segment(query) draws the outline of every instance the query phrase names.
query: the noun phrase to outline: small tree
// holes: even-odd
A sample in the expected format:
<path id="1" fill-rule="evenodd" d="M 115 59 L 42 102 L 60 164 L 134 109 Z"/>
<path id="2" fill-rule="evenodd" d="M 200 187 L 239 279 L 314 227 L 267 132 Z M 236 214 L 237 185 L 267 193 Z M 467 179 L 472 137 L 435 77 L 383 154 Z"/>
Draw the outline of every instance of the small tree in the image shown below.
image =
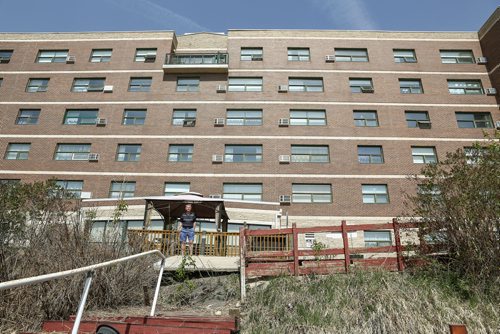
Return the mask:
<path id="1" fill-rule="evenodd" d="M 500 254 L 500 144 L 497 138 L 484 143 L 476 143 L 471 148 L 461 149 L 447 155 L 445 160 L 435 164 L 426 165 L 421 171 L 422 175 L 412 177 L 418 186 L 417 194 L 407 196 L 412 219 L 420 224 L 420 239 L 428 244 L 436 244 L 447 257 L 450 269 L 462 277 L 470 279 L 479 287 L 497 286 L 499 282 Z"/>

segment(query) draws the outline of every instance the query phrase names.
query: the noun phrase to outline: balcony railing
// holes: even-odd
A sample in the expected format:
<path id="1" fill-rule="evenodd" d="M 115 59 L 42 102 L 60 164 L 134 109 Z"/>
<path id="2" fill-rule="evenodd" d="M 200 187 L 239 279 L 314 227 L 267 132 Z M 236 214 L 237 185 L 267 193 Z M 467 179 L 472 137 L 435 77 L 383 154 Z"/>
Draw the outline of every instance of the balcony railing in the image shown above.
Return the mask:
<path id="1" fill-rule="evenodd" d="M 166 55 L 165 63 L 163 67 L 165 71 L 178 73 L 183 72 L 227 72 L 229 60 L 229 57 L 227 53 L 191 54 L 186 54 L 172 53 Z"/>

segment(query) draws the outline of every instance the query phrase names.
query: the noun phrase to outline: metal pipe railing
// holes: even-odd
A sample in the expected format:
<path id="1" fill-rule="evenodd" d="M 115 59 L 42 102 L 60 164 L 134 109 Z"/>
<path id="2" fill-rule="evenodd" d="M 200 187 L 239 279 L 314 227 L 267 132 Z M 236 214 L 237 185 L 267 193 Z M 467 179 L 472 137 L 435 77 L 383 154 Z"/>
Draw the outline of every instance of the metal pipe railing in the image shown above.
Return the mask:
<path id="1" fill-rule="evenodd" d="M 114 265 L 149 255 L 156 255 L 162 258 L 161 266 L 153 300 L 150 316 L 154 316 L 160 288 L 164 265 L 166 258 L 159 250 L 152 250 L 141 253 L 84 267 L 53 273 L 26 278 L 9 281 L 0 283 L 0 290 L 4 290 L 39 283 L 83 273 L 86 273 L 86 277 L 84 287 L 80 301 L 72 332 L 72 334 L 76 334 L 78 331 L 82 316 L 88 294 L 92 280 L 94 271 L 98 269 Z"/>

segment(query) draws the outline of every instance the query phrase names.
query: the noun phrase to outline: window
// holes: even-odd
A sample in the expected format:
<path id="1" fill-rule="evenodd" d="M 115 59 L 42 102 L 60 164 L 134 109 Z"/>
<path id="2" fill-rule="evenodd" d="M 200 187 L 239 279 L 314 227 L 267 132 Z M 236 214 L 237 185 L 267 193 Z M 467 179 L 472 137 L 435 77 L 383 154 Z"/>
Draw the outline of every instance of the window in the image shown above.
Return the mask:
<path id="1" fill-rule="evenodd" d="M 105 78 L 75 78 L 73 82 L 72 91 L 73 92 L 102 92 L 104 88 L 105 82 Z"/>
<path id="2" fill-rule="evenodd" d="M 419 127 L 419 122 L 430 122 L 430 119 L 427 111 L 405 111 L 405 116 L 407 124 L 409 128 L 415 128 Z"/>
<path id="3" fill-rule="evenodd" d="M 46 92 L 48 87 L 49 79 L 47 78 L 41 79 L 43 78 L 30 78 L 26 87 L 26 92 L 32 93 L 37 92 Z"/>
<path id="4" fill-rule="evenodd" d="M 476 95 L 484 93 L 482 85 L 480 80 L 448 80 L 448 88 L 450 94 L 459 95 L 469 95 L 471 94 Z"/>
<path id="5" fill-rule="evenodd" d="M 371 78 L 349 78 L 349 83 L 351 92 L 354 93 L 370 93 L 374 91 L 373 83 Z"/>
<path id="6" fill-rule="evenodd" d="M 263 50 L 261 47 L 249 48 L 245 48 L 241 47 L 240 60 L 243 61 L 262 61 L 263 59 Z"/>
<path id="7" fill-rule="evenodd" d="M 125 109 L 123 115 L 123 120 L 122 124 L 125 125 L 144 125 L 147 111 L 143 109 Z"/>
<path id="8" fill-rule="evenodd" d="M 13 50 L 0 50 L 0 64 L 3 63 L 9 63 L 11 59 L 13 52 Z"/>
<path id="9" fill-rule="evenodd" d="M 176 91 L 179 92 L 198 92 L 199 90 L 199 85 L 200 81 L 199 77 L 178 77 L 177 80 L 177 86 Z"/>
<path id="10" fill-rule="evenodd" d="M 60 187 L 64 192 L 72 197 L 77 198 L 81 198 L 81 194 L 83 187 L 83 181 L 63 180 L 57 180 L 56 182 L 56 186 Z"/>
<path id="11" fill-rule="evenodd" d="M 89 61 L 93 63 L 108 62 L 110 62 L 112 53 L 112 49 L 93 49 L 91 53 L 90 59 Z"/>
<path id="12" fill-rule="evenodd" d="M 362 195 L 363 203 L 370 204 L 380 204 L 389 203 L 389 199 L 387 185 L 383 184 L 378 185 L 370 184 L 362 185 Z"/>
<path id="13" fill-rule="evenodd" d="M 153 62 L 156 60 L 157 50 L 156 48 L 139 48 L 137 49 L 136 50 L 134 62 Z"/>
<path id="14" fill-rule="evenodd" d="M 421 164 L 428 163 L 436 163 L 437 161 L 437 157 L 435 147 L 412 147 L 412 153 L 413 163 Z"/>
<path id="15" fill-rule="evenodd" d="M 394 61 L 397 63 L 416 63 L 417 61 L 415 53 L 415 50 L 411 49 L 395 49 L 393 50 L 394 56 Z"/>
<path id="16" fill-rule="evenodd" d="M 367 49 L 337 49 L 336 47 L 335 52 L 335 61 L 338 62 L 368 62 L 368 54 Z"/>
<path id="17" fill-rule="evenodd" d="M 90 144 L 57 144 L 54 160 L 88 160 L 91 146 Z"/>
<path id="18" fill-rule="evenodd" d="M 255 201 L 262 201 L 262 184 L 245 184 L 223 183 L 223 198 L 226 199 L 240 200 Z"/>
<path id="19" fill-rule="evenodd" d="M 288 48 L 288 61 L 310 61 L 310 49 L 308 48 Z"/>
<path id="20" fill-rule="evenodd" d="M 244 92 L 246 91 L 251 92 L 261 92 L 263 85 L 263 81 L 262 77 L 250 78 L 237 78 L 233 77 L 228 79 L 228 92 Z"/>
<path id="21" fill-rule="evenodd" d="M 480 162 L 484 155 L 484 148 L 472 147 L 464 147 L 464 156 L 465 154 L 467 164 L 472 165 L 474 165 Z"/>
<path id="22" fill-rule="evenodd" d="M 225 152 L 224 161 L 227 162 L 262 162 L 262 145 L 225 145 Z"/>
<path id="23" fill-rule="evenodd" d="M 175 110 L 173 111 L 172 124 L 176 126 L 183 126 L 186 121 L 191 121 L 196 120 L 197 111 L 194 109 L 187 109 L 185 110 Z"/>
<path id="24" fill-rule="evenodd" d="M 391 246 L 392 244 L 391 236 L 391 232 L 389 231 L 364 231 L 364 239 L 365 247 L 376 247 Z"/>
<path id="25" fill-rule="evenodd" d="M 470 50 L 440 50 L 441 62 L 445 64 L 471 64 L 475 63 L 473 52 Z"/>
<path id="26" fill-rule="evenodd" d="M 237 125 L 250 126 L 255 126 L 262 125 L 262 110 L 227 110 L 226 115 L 226 124 L 229 126 Z"/>
<path id="27" fill-rule="evenodd" d="M 40 113 L 40 109 L 27 110 L 29 109 L 21 109 L 18 114 L 18 115 L 16 119 L 16 124 L 19 125 L 31 125 L 38 124 L 39 117 Z"/>
<path id="28" fill-rule="evenodd" d="M 295 203 L 332 203 L 332 192 L 330 184 L 292 184 L 292 201 Z"/>
<path id="29" fill-rule="evenodd" d="M 20 184 L 21 180 L 19 179 L 0 179 L 0 186 L 14 186 Z"/>
<path id="30" fill-rule="evenodd" d="M 9 160 L 27 160 L 28 158 L 29 153 L 31 145 L 30 143 L 9 143 L 5 154 L 4 159 Z"/>
<path id="31" fill-rule="evenodd" d="M 36 61 L 38 63 L 66 63 L 66 62 L 68 55 L 68 50 L 40 50 L 38 53 Z"/>
<path id="32" fill-rule="evenodd" d="M 457 123 L 459 128 L 493 128 L 493 122 L 490 113 L 482 113 L 478 112 L 476 113 L 456 112 L 455 115 L 456 115 Z"/>
<path id="33" fill-rule="evenodd" d="M 320 126 L 327 124 L 326 119 L 326 111 L 322 110 L 290 110 L 290 125 Z"/>
<path id="34" fill-rule="evenodd" d="M 323 92 L 323 78 L 289 78 L 288 87 L 289 91 L 294 92 Z"/>
<path id="35" fill-rule="evenodd" d="M 358 162 L 362 164 L 380 164 L 384 163 L 384 159 L 383 155 L 382 146 L 358 146 Z"/>
<path id="36" fill-rule="evenodd" d="M 190 183 L 176 183 L 166 182 L 165 184 L 164 191 L 164 195 L 167 196 L 178 195 L 176 194 L 186 193 L 190 191 Z"/>
<path id="37" fill-rule="evenodd" d="M 403 94 L 422 94 L 423 92 L 422 84 L 420 79 L 399 79 L 400 88 L 400 92 Z"/>
<path id="38" fill-rule="evenodd" d="M 418 184 L 417 187 L 417 194 L 424 197 L 429 200 L 436 200 L 440 198 L 441 192 L 439 186 L 431 184 Z"/>
<path id="39" fill-rule="evenodd" d="M 152 78 L 150 77 L 133 77 L 130 79 L 128 91 L 131 92 L 148 92 L 151 90 Z"/>
<path id="40" fill-rule="evenodd" d="M 64 120 L 63 124 L 70 125 L 95 125 L 97 121 L 98 114 L 98 110 L 67 110 L 65 114 Z"/>
<path id="41" fill-rule="evenodd" d="M 356 127 L 378 127 L 379 125 L 377 111 L 355 111 L 353 112 L 354 122 Z"/>
<path id="42" fill-rule="evenodd" d="M 329 162 L 329 150 L 328 146 L 311 146 L 295 145 L 291 145 L 291 162 L 301 162 L 314 163 L 316 162 L 325 163 Z"/>
<path id="43" fill-rule="evenodd" d="M 112 181 L 111 183 L 109 197 L 112 198 L 125 198 L 134 197 L 136 182 L 134 181 L 125 182 L 119 181 Z"/>
<path id="44" fill-rule="evenodd" d="M 193 151 L 193 147 L 192 143 L 187 145 L 169 145 L 168 161 L 171 162 L 192 162 Z"/>
<path id="45" fill-rule="evenodd" d="M 0 78 L 0 87 L 1 87 L 3 82 L 3 78 Z"/>
<path id="46" fill-rule="evenodd" d="M 139 161 L 142 148 L 140 144 L 119 144 L 117 150 L 116 161 L 124 162 Z"/>

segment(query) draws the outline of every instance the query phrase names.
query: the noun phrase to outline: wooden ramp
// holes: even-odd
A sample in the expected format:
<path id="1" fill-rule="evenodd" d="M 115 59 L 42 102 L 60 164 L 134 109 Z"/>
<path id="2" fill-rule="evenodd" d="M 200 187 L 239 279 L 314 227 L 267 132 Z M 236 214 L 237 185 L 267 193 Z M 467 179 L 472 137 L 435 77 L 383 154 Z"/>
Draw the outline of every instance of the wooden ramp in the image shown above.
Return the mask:
<path id="1" fill-rule="evenodd" d="M 229 256 L 225 257 L 215 256 L 191 256 L 193 257 L 188 257 L 185 266 L 186 271 L 218 272 L 239 272 L 240 258 L 239 256 Z M 168 257 L 165 262 L 164 271 L 174 271 L 178 269 L 182 262 L 183 257 L 178 255 Z"/>

